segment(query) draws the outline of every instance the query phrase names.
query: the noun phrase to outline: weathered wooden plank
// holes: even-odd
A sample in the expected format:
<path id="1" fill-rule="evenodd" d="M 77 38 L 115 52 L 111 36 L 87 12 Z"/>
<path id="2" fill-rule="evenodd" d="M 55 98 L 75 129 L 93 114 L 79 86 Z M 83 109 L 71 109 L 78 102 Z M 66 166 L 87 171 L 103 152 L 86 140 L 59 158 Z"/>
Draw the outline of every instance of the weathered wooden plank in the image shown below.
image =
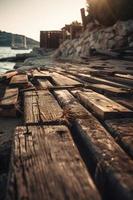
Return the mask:
<path id="1" fill-rule="evenodd" d="M 132 192 L 133 182 L 133 167 L 132 169 L 133 162 L 119 146 L 115 141 L 94 116 L 90 113 L 79 103 L 76 100 L 68 91 L 64 90 L 65 91 L 55 91 L 55 94 L 63 107 L 64 109 L 67 105 L 69 107 L 68 114 L 74 116 L 72 120 L 73 120 L 74 133 L 73 134 L 78 136 L 80 140 L 80 145 L 82 142 L 82 151 L 84 146 L 84 148 L 88 157 L 88 162 L 91 162 L 91 166 L 94 173 L 95 180 L 102 194 L 108 199 L 110 198 L 115 200 L 120 199 L 127 200 L 132 200 L 133 196 L 133 190 Z M 68 119 L 72 119 L 68 117 Z"/>
<path id="2" fill-rule="evenodd" d="M 2 75 L 5 77 L 7 78 L 5 79 L 9 79 L 14 76 L 18 74 L 18 72 L 16 71 L 12 71 L 14 72 L 8 72 Z"/>
<path id="3" fill-rule="evenodd" d="M 102 73 L 102 74 L 112 76 L 114 75 L 115 71 L 111 69 L 104 70 L 102 69 L 98 69 L 100 70 L 92 71 L 91 70 L 90 75 L 95 76 L 97 76 Z"/>
<path id="4" fill-rule="evenodd" d="M 77 77 L 86 82 L 97 84 L 104 84 L 116 87 L 129 88 L 130 88 L 130 87 L 124 84 L 122 84 L 115 82 L 107 80 L 105 79 L 107 78 L 101 77 L 103 78 L 96 77 L 90 76 L 92 75 L 82 74 L 78 74 Z"/>
<path id="5" fill-rule="evenodd" d="M 114 75 L 114 81 L 124 84 L 131 86 L 133 86 L 133 76 L 130 75 L 126 77 L 122 76 L 124 77 L 120 76 L 116 75 L 115 77 Z M 131 79 L 131 77 L 132 77 L 132 78 Z"/>
<path id="6" fill-rule="evenodd" d="M 77 132 L 79 132 L 79 135 L 81 142 L 82 140 L 86 148 L 86 152 L 88 149 L 89 158 L 90 156 L 93 160 L 93 168 L 95 175 L 95 179 L 101 190 L 104 194 L 107 194 L 107 199 L 110 198 L 115 200 L 120 199 L 127 200 L 132 200 L 133 198 L 133 162 L 119 146 L 113 139 L 105 130 L 101 125 L 94 117 L 91 116 L 86 119 L 79 119 L 75 120 L 75 127 L 77 128 Z"/>
<path id="7" fill-rule="evenodd" d="M 59 121 L 60 124 L 62 116 L 63 113 L 61 108 L 58 103 L 50 92 L 46 90 L 41 90 L 39 91 L 31 91 L 25 92 L 24 97 L 24 114 L 25 122 L 28 124 L 45 122 L 52 121 Z"/>
<path id="8" fill-rule="evenodd" d="M 21 75 L 16 75 L 11 78 L 10 85 L 14 85 L 16 86 L 19 85 L 17 86 L 21 85 L 19 86 L 23 85 L 27 85 L 28 83 L 28 76 L 24 74 L 19 74 Z"/>
<path id="9" fill-rule="evenodd" d="M 127 78 L 125 79 L 133 80 L 133 75 L 127 74 L 115 74 L 116 77 Z"/>
<path id="10" fill-rule="evenodd" d="M 72 75 L 74 74 L 69 71 L 67 70 L 63 72 L 60 72 L 60 74 L 66 76 L 71 79 L 75 80 L 82 83 L 83 81 L 74 75 Z M 78 74 L 78 70 L 76 73 Z"/>
<path id="11" fill-rule="evenodd" d="M 16 127 L 17 126 L 21 123 L 20 120 L 21 119 L 13 118 L 8 118 L 8 120 L 5 120 L 5 118 L 0 117 L 0 199 L 3 200 L 5 199 L 7 190 L 7 183 L 9 170 L 10 158 L 11 148 L 12 142 L 12 138 L 14 134 L 14 131 Z"/>
<path id="12" fill-rule="evenodd" d="M 18 88 L 15 88 L 11 89 L 6 89 L 4 95 L 0 100 L 0 107 L 5 108 L 13 107 L 17 104 L 18 100 L 18 95 L 19 93 Z"/>
<path id="13" fill-rule="evenodd" d="M 121 119 L 123 120 L 109 120 L 105 122 L 107 126 L 111 132 L 116 141 L 127 151 L 129 155 L 133 158 L 133 121 L 132 119 L 128 120 L 130 119 L 123 119 L 125 120 Z"/>
<path id="14" fill-rule="evenodd" d="M 36 79 L 44 79 L 52 77 L 51 76 L 50 72 L 48 71 L 43 71 L 33 70 L 32 75 L 33 78 Z"/>
<path id="15" fill-rule="evenodd" d="M 38 79 L 39 87 L 40 85 L 41 89 L 47 89 L 52 87 L 53 86 L 51 82 L 49 80 L 45 79 Z"/>
<path id="16" fill-rule="evenodd" d="M 60 101 L 61 106 L 63 106 L 63 107 L 71 104 L 72 106 L 72 102 L 73 103 L 77 102 L 76 98 L 74 98 L 74 96 L 67 90 L 58 90 L 60 91 L 56 90 L 55 89 L 54 93 L 59 101 Z"/>
<path id="17" fill-rule="evenodd" d="M 76 91 L 72 91 L 72 92 L 85 106 L 94 111 L 97 115 L 103 119 L 119 118 L 122 117 L 133 117 L 133 111 L 130 110 L 123 106 L 108 98 L 103 95 L 97 93 L 91 90 L 87 91 L 74 90 Z"/>
<path id="18" fill-rule="evenodd" d="M 70 120 L 73 120 L 77 118 L 83 118 L 83 119 L 87 117 L 88 115 L 88 113 L 86 109 L 81 105 L 77 102 L 76 98 L 74 98 L 74 96 L 70 94 L 70 92 L 66 90 L 58 90 L 57 92 L 57 90 L 54 92 L 57 98 L 64 110 L 63 113 L 64 117 Z"/>
<path id="19" fill-rule="evenodd" d="M 124 78 L 125 77 L 121 78 L 123 77 L 113 76 L 108 76 L 101 74 L 99 74 L 99 77 L 103 78 L 107 80 L 111 81 L 125 85 L 133 86 L 133 80 L 132 79 Z"/>
<path id="20" fill-rule="evenodd" d="M 103 84 L 92 84 L 88 86 L 90 88 L 96 91 L 97 92 L 99 92 L 106 95 L 111 96 L 109 95 L 113 96 L 124 97 L 131 96 L 133 93 L 133 91 L 131 89 L 121 88 L 111 86 Z"/>
<path id="21" fill-rule="evenodd" d="M 120 69 L 115 71 L 115 74 L 120 74 L 121 75 L 123 74 L 123 75 L 129 74 L 129 75 L 133 75 L 133 70 L 132 69 L 130 70 L 130 66 L 128 71 L 128 67 L 127 67 L 127 70 L 126 67 L 124 69 Z M 126 65 L 127 66 L 127 65 Z M 132 67 L 131 68 L 132 68 Z"/>
<path id="22" fill-rule="evenodd" d="M 6 87 L 7 86 L 2 87 L 4 86 L 0 85 L 0 101 L 2 99 L 5 93 Z"/>
<path id="23" fill-rule="evenodd" d="M 119 103 L 132 110 L 133 110 L 133 98 L 120 98 L 122 99 L 118 98 L 114 100 Z"/>
<path id="24" fill-rule="evenodd" d="M 80 82 L 73 79 L 67 77 L 67 76 L 59 74 L 54 72 L 53 74 L 52 72 L 52 78 L 53 80 L 56 85 L 65 86 L 65 85 L 68 86 L 75 85 L 73 86 L 82 85 Z"/>
<path id="25" fill-rule="evenodd" d="M 58 84 L 58 86 L 54 86 L 48 89 L 51 91 L 58 90 L 67 90 L 71 89 L 69 90 L 77 88 L 82 88 L 84 86 L 78 85 L 76 86 L 72 85 L 68 86 L 70 85 L 61 86 L 63 85 L 59 86 Z"/>
<path id="26" fill-rule="evenodd" d="M 16 117 L 17 113 L 17 111 L 19 108 L 18 101 L 18 97 L 19 93 L 18 88 L 13 88 L 15 89 L 6 89 L 4 93 L 3 97 L 1 97 L 0 102 L 0 116 L 3 117 Z"/>
<path id="27" fill-rule="evenodd" d="M 15 148 L 13 152 L 12 166 L 13 178 L 9 181 L 8 192 L 8 200 L 20 199 L 39 200 L 43 199 L 48 200 L 54 199 L 61 200 L 71 199 L 72 200 L 84 200 L 89 199 L 96 200 L 100 200 L 100 196 L 77 150 L 74 144 L 70 135 L 70 132 L 67 127 L 63 126 L 51 126 L 39 127 L 33 126 L 28 128 L 28 133 L 26 127 L 17 127 L 15 135 Z M 14 195 L 17 194 L 17 196 Z"/>

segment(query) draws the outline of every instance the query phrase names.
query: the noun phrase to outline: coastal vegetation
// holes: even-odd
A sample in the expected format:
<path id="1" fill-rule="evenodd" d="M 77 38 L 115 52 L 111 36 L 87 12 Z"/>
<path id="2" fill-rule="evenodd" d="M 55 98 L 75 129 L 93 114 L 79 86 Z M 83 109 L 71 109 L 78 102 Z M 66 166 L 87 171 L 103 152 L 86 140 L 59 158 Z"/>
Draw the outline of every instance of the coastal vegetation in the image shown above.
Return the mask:
<path id="1" fill-rule="evenodd" d="M 111 25 L 115 24 L 118 20 L 126 20 L 133 19 L 133 1 L 131 0 L 96 0 L 87 0 L 88 7 L 88 11 L 90 16 L 93 16 L 93 19 L 95 19 L 100 23 L 104 25 Z"/>

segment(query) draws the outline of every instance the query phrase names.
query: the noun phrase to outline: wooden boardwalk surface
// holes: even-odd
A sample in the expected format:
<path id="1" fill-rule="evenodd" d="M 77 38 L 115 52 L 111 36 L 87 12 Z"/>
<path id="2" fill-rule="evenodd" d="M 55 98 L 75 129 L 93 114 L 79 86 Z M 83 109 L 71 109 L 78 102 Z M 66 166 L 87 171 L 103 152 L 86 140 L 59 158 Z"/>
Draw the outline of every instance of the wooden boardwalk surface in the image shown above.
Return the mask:
<path id="1" fill-rule="evenodd" d="M 15 89 L 6 89 L 4 93 L 4 95 L 0 100 L 0 107 L 12 107 L 17 104 L 19 91 L 18 92 L 18 88 L 13 88 Z"/>
<path id="2" fill-rule="evenodd" d="M 25 123 L 27 124 L 40 123 L 52 121 L 59 121 L 60 123 L 61 117 L 62 119 L 63 112 L 61 108 L 58 103 L 53 96 L 48 90 L 44 91 L 45 90 L 41 90 L 37 91 L 31 91 L 25 92 L 24 97 L 24 115 Z"/>
<path id="3" fill-rule="evenodd" d="M 61 86 L 76 86 L 81 85 L 81 83 L 73 79 L 69 78 L 68 77 L 54 72 L 55 73 L 51 73 L 53 74 L 51 75 L 55 84 Z"/>
<path id="4" fill-rule="evenodd" d="M 28 84 L 28 79 L 27 75 L 23 74 L 19 74 L 21 75 L 16 75 L 11 78 L 10 85 L 15 86 L 19 86 Z"/>
<path id="5" fill-rule="evenodd" d="M 90 83 L 90 88 L 97 92 L 101 93 L 107 96 L 116 96 L 121 97 L 132 96 L 133 93 L 132 90 L 124 88 L 116 88 L 116 87 L 103 84 L 93 84 L 91 85 Z"/>
<path id="6" fill-rule="evenodd" d="M 51 81 L 49 81 L 46 79 L 38 79 L 38 82 L 41 89 L 47 89 L 53 86 L 50 82 Z"/>
<path id="7" fill-rule="evenodd" d="M 123 147 L 128 154 L 133 158 L 133 119 L 129 120 L 130 119 L 126 120 L 124 119 L 118 120 L 118 119 L 116 120 L 110 120 L 106 121 L 106 124 L 107 126 L 110 130 L 112 134 L 116 139 Z"/>
<path id="8" fill-rule="evenodd" d="M 91 199 L 96 200 L 100 200 L 100 196 L 80 156 L 76 147 L 73 143 L 70 133 L 67 127 L 63 126 L 28 126 L 27 128 L 23 127 L 17 127 L 15 134 L 15 148 L 13 153 L 13 157 L 12 164 L 14 173 L 14 177 L 16 181 L 16 185 L 14 189 L 17 190 L 17 199 L 29 199 L 33 200 L 40 199 L 38 200 L 44 199 L 48 200 L 55 199 L 62 200 L 69 199 L 76 200 L 74 199 L 82 200 Z M 9 188 L 10 192 L 11 192 L 7 199 L 11 199 L 14 194 L 13 188 Z"/>
<path id="9" fill-rule="evenodd" d="M 11 89 L 5 89 L 3 95 L 0 99 L 0 116 L 11 117 L 15 117 L 17 113 L 17 110 L 19 106 L 18 105 L 18 98 L 19 92 L 18 88 L 15 88 Z"/>
<path id="10" fill-rule="evenodd" d="M 133 117 L 133 111 L 123 106 L 108 98 L 103 95 L 97 93 L 91 90 L 87 91 L 83 91 L 77 90 L 71 92 L 88 108 L 92 109 L 97 115 L 103 119 L 107 119 L 121 117 Z"/>
<path id="11" fill-rule="evenodd" d="M 133 200 L 133 95 L 132 80 L 133 63 L 110 60 L 107 61 L 97 60 L 87 65 L 80 65 L 64 63 L 56 63 L 55 67 L 44 68 L 44 70 L 36 69 L 29 70 L 26 74 L 20 74 L 15 72 L 9 73 L 0 86 L 0 121 L 3 113 L 6 117 L 1 119 L 7 121 L 9 116 L 21 118 L 21 126 L 16 124 L 16 127 L 12 141 L 10 156 L 11 161 L 7 177 L 6 192 L 6 196 L 4 200 L 44 200 L 76 200 L 74 199 L 83 200 L 116 200 L 120 199 L 125 200 Z M 0 162 L 5 161 L 0 147 Z M 1 182 L 1 177 L 4 173 L 0 166 L 0 184 Z M 0 129 L 0 136 L 4 131 Z M 7 127 L 4 134 L 8 135 L 7 131 Z"/>

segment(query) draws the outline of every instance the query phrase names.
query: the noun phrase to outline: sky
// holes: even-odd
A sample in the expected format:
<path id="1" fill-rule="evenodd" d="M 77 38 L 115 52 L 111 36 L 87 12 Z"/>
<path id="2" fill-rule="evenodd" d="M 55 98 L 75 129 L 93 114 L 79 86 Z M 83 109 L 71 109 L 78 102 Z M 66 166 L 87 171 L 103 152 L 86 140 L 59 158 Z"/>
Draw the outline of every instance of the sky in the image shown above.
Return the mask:
<path id="1" fill-rule="evenodd" d="M 66 24 L 68 24 L 76 20 L 81 21 L 80 8 L 84 7 L 85 9 L 86 5 L 86 0 L 0 0 L 0 30 L 20 34 L 22 34 L 37 40 L 39 41 L 40 30 L 59 30 Z"/>

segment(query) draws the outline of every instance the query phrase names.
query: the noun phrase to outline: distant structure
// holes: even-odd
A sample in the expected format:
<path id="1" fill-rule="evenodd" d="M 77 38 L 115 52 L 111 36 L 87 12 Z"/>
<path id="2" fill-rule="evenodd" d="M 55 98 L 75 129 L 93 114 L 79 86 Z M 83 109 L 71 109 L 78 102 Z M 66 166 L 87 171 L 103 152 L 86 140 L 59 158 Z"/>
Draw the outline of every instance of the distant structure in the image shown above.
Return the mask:
<path id="1" fill-rule="evenodd" d="M 40 34 L 40 48 L 53 49 L 54 49 L 58 48 L 60 44 L 62 41 L 62 31 L 41 31 Z"/>
<path id="2" fill-rule="evenodd" d="M 80 23 L 76 22 L 71 23 L 73 24 L 66 25 L 60 30 L 62 31 L 41 31 L 40 34 L 40 48 L 53 49 L 54 49 L 58 48 L 61 43 L 67 39 L 71 39 L 78 38 L 83 30 L 83 26 Z"/>
<path id="3" fill-rule="evenodd" d="M 76 22 L 71 23 L 73 24 L 66 25 L 61 29 L 62 31 L 63 37 L 63 41 L 67 39 L 72 39 L 79 38 L 80 35 L 83 30 L 83 27 L 80 23 Z"/>
<path id="4" fill-rule="evenodd" d="M 80 9 L 82 21 L 83 28 L 85 29 L 88 23 L 87 16 L 85 14 L 85 9 L 83 8 Z"/>
<path id="5" fill-rule="evenodd" d="M 25 36 L 21 36 L 21 41 L 18 41 L 17 39 L 17 35 L 12 34 L 12 40 L 11 49 L 23 50 L 27 50 L 28 49 L 26 41 L 26 37 Z"/>

